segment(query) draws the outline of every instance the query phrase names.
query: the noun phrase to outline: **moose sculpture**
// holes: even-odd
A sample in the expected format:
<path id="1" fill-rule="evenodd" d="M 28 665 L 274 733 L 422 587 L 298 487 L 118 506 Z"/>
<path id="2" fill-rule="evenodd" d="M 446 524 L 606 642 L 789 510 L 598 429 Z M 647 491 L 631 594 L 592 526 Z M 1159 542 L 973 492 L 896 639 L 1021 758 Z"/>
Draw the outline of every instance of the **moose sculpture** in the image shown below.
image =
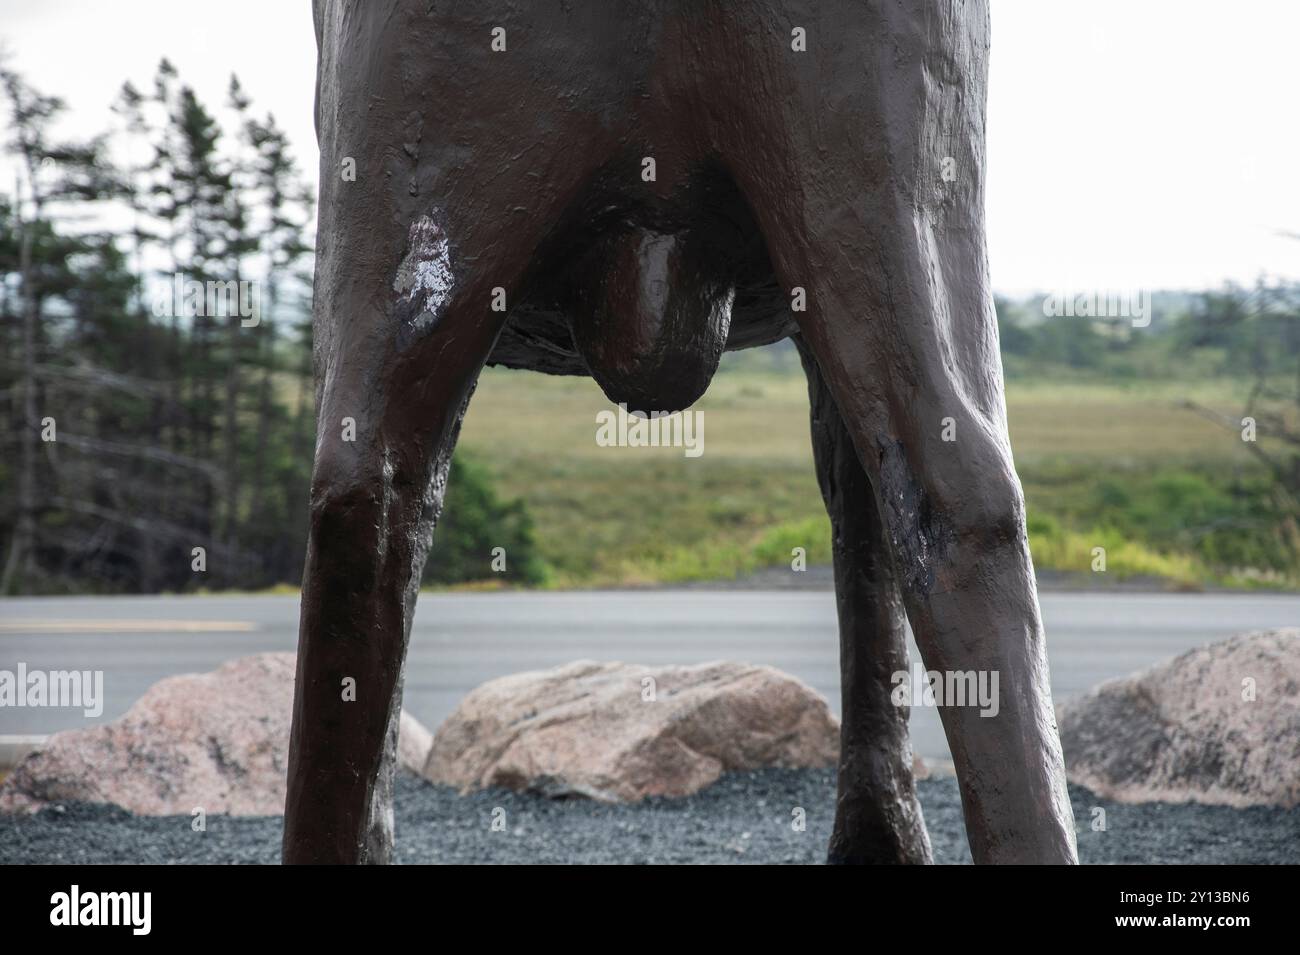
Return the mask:
<path id="1" fill-rule="evenodd" d="M 688 407 L 704 392 L 723 352 L 794 338 L 808 377 L 816 468 L 833 527 L 843 693 L 842 750 L 830 862 L 928 862 L 931 853 L 912 779 L 906 710 L 892 703 L 890 674 L 906 669 L 904 611 L 930 670 L 997 672 L 1003 694 L 995 718 L 965 706 L 940 711 L 957 769 L 972 853 L 977 862 L 1074 862 L 1075 844 L 1019 483 L 1012 464 L 983 230 L 984 131 L 989 24 L 985 0 L 737 0 L 724 4 L 679 1 L 315 0 L 318 65 L 316 115 L 321 171 L 314 324 L 318 419 L 283 845 L 285 862 L 387 862 L 392 849 L 392 785 L 405 649 L 459 424 L 484 363 L 594 377 L 611 401 L 665 413 Z M 354 441 L 341 440 L 343 419 L 354 422 Z"/>

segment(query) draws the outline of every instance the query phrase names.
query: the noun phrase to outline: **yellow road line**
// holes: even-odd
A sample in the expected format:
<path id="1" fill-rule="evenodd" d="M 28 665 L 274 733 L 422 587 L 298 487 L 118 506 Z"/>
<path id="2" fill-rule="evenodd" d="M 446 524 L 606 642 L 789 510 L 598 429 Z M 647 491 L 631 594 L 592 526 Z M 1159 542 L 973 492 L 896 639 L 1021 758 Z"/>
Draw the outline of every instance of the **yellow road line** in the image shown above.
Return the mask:
<path id="1" fill-rule="evenodd" d="M 152 633 L 163 632 L 197 633 L 204 632 L 251 632 L 259 629 L 255 622 L 240 621 L 159 620 L 155 619 L 79 620 L 40 619 L 36 620 L 14 620 L 0 621 L 0 633 L 125 633 L 138 632 Z"/>

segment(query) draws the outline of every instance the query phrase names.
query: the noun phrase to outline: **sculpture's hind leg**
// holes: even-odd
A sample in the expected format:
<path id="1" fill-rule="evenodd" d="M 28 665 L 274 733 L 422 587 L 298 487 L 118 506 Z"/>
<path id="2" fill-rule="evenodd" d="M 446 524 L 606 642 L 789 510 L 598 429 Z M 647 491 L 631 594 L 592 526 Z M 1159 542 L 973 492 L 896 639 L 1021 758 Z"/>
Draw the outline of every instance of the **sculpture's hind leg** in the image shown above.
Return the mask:
<path id="1" fill-rule="evenodd" d="M 831 520 L 839 628 L 842 702 L 841 743 L 835 823 L 828 854 L 830 863 L 930 863 L 930 847 L 915 792 L 906 708 L 893 705 L 891 675 L 908 667 L 903 611 L 881 521 L 870 482 L 857 457 L 853 442 L 814 357 L 799 337 L 795 337 L 809 384 L 813 451 L 820 487 Z"/>
<path id="2" fill-rule="evenodd" d="M 986 4 L 973 0 L 925 0 L 917 3 L 867 5 L 848 18 L 829 5 L 803 6 L 809 36 L 827 37 L 814 60 L 764 46 L 728 63 L 740 88 L 765 90 L 751 109 L 740 95 L 717 105 L 741 114 L 728 154 L 739 184 L 755 210 L 777 274 L 788 291 L 802 290 L 808 307 L 796 317 L 847 425 L 883 519 L 905 606 L 927 669 L 940 672 L 949 691 L 940 712 L 959 779 L 969 841 L 975 862 L 1063 863 L 1076 861 L 1075 833 L 1051 699 L 1047 655 L 1026 531 L 1023 495 L 1012 462 L 984 237 L 983 140 L 988 25 Z M 777 35 L 783 23 L 761 23 L 763 35 Z"/>
<path id="3" fill-rule="evenodd" d="M 442 503 L 450 459 L 469 395 L 503 322 L 488 306 L 494 282 L 513 292 L 528 253 L 502 240 L 502 256 L 482 254 L 483 241 L 457 228 L 463 220 L 450 213 L 441 224 L 418 214 L 405 230 L 394 224 L 376 236 L 357 228 L 353 213 L 372 210 L 376 203 L 353 204 L 337 195 L 331 207 L 351 221 L 351 228 L 324 221 L 327 239 L 318 261 L 315 320 L 320 388 L 316 451 L 311 487 L 308 553 L 304 576 L 283 847 L 283 861 L 303 863 L 388 862 L 393 842 L 391 795 L 405 653 L 425 561 Z M 445 233 L 465 237 L 448 253 Z M 405 282 L 412 275 L 423 275 L 423 284 Z M 430 278 L 445 269 L 445 284 Z"/>
<path id="4" fill-rule="evenodd" d="M 316 6 L 320 61 L 317 114 L 322 164 L 314 318 L 318 427 L 310 506 L 310 533 L 304 579 L 283 841 L 283 861 L 302 863 L 387 862 L 392 846 L 391 786 L 405 651 L 424 563 L 443 498 L 448 465 L 467 399 L 507 317 L 497 303 L 515 304 L 545 233 L 602 157 L 598 131 L 576 127 L 580 114 L 546 112 L 557 97 L 539 93 L 544 107 L 520 102 L 518 87 L 568 82 L 547 72 L 549 48 L 492 61 L 482 22 L 447 15 L 435 20 L 426 4 L 345 4 L 319 0 Z M 459 82 L 484 98 L 434 96 L 451 53 L 459 55 Z M 500 122 L 481 122 L 488 103 Z M 355 176 L 339 175 L 351 160 Z"/>

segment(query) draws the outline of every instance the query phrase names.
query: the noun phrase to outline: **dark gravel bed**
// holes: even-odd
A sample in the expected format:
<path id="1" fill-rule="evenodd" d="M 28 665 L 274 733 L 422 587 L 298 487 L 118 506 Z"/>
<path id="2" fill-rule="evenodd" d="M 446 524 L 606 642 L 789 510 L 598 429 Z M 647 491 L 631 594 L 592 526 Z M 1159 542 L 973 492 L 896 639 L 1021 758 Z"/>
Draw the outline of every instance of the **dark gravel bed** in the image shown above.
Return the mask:
<path id="1" fill-rule="evenodd" d="M 829 835 L 834 799 L 834 771 L 769 770 L 731 775 L 688 799 L 653 799 L 635 806 L 609 806 L 581 800 L 559 801 L 495 790 L 466 797 L 406 774 L 398 782 L 396 800 L 397 860 L 410 863 L 821 863 Z M 0 815 L 0 863 L 277 863 L 282 823 L 278 817 L 207 817 L 207 832 L 193 832 L 189 816 L 143 817 L 106 805 L 67 804 L 32 815 Z M 1300 863 L 1300 810 L 1161 804 L 1122 805 L 1101 800 L 1084 788 L 1070 787 L 1084 863 Z M 956 781 L 949 777 L 921 781 L 917 784 L 937 863 L 969 863 Z M 1105 810 L 1107 831 L 1091 831 L 1095 806 Z M 805 810 L 806 828 L 798 832 L 792 824 L 797 808 Z M 492 829 L 494 817 L 504 821 L 504 831 Z"/>

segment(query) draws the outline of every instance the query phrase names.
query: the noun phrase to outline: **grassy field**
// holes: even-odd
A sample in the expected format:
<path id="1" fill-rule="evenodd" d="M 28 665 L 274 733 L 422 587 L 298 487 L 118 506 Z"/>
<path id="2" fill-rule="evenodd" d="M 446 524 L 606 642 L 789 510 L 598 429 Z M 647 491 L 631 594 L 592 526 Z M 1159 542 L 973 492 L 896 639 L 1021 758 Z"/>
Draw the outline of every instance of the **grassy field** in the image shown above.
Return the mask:
<path id="1" fill-rule="evenodd" d="M 552 586 L 567 587 L 720 579 L 768 565 L 789 564 L 791 547 L 806 547 L 810 564 L 829 561 L 829 529 L 812 469 L 806 388 L 801 374 L 754 370 L 750 362 L 725 366 L 696 408 L 704 412 L 704 454 L 688 459 L 679 448 L 616 448 L 596 445 L 596 412 L 612 407 L 592 381 L 490 369 L 482 377 L 462 434 L 461 448 L 489 466 L 502 496 L 523 498 L 532 514 Z M 1187 397 L 1229 413 L 1240 407 L 1241 388 L 1231 383 L 1209 381 L 1189 390 L 1175 383 L 1098 384 L 1012 381 L 1007 390 L 1013 444 L 1030 511 L 1031 541 L 1039 568 L 1088 573 L 1094 546 L 1106 546 L 1108 574 L 1160 576 L 1184 587 L 1209 583 L 1249 585 L 1259 577 L 1210 568 L 1188 549 L 1152 546 L 1114 532 L 1096 506 L 1097 488 L 1139 487 L 1153 475 L 1197 471 L 1215 476 L 1248 474 L 1255 465 L 1239 437 L 1178 406 Z M 1264 583 L 1288 585 L 1291 581 L 1265 575 Z"/>

